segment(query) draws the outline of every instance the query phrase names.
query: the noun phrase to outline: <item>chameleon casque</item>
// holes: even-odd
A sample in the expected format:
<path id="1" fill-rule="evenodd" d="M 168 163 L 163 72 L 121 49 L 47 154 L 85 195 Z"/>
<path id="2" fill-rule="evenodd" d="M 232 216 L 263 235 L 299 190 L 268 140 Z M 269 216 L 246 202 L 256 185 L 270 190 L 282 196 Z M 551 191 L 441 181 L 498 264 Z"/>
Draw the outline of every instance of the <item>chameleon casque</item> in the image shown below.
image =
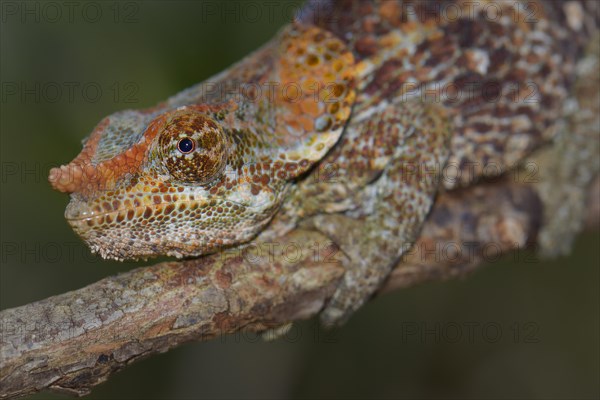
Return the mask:
<path id="1" fill-rule="evenodd" d="M 64 215 L 73 228 L 101 257 L 122 260 L 158 256 L 195 257 L 245 243 L 258 235 L 271 240 L 299 226 L 308 226 L 331 238 L 352 263 L 321 317 L 329 324 L 343 321 L 379 287 L 394 264 L 417 235 L 438 192 L 470 185 L 507 172 L 560 134 L 564 103 L 569 99 L 576 63 L 597 22 L 594 2 L 490 1 L 309 1 L 289 26 L 263 47 L 220 74 L 182 92 L 150 109 L 121 111 L 104 118 L 86 140 L 82 151 L 70 164 L 52 169 L 49 178 L 53 187 L 72 196 Z"/>

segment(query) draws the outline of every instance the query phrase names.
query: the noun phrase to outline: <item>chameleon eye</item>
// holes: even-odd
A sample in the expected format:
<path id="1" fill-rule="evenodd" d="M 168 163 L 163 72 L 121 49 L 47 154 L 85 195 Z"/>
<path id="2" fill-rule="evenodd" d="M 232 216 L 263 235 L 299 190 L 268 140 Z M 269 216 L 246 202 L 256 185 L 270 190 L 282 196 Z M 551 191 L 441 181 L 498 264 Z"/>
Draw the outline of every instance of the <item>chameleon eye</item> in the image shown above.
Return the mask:
<path id="1" fill-rule="evenodd" d="M 191 109 L 185 109 L 171 112 L 159 134 L 158 145 L 158 151 L 164 165 L 170 174 L 179 181 L 193 183 L 207 183 L 215 179 L 224 169 L 227 159 L 228 142 L 223 130 L 219 124 L 204 113 Z"/>
<path id="2" fill-rule="evenodd" d="M 195 144 L 193 140 L 189 138 L 184 138 L 180 140 L 179 141 L 177 147 L 180 152 L 184 154 L 186 154 L 190 153 L 194 150 L 195 146 Z"/>

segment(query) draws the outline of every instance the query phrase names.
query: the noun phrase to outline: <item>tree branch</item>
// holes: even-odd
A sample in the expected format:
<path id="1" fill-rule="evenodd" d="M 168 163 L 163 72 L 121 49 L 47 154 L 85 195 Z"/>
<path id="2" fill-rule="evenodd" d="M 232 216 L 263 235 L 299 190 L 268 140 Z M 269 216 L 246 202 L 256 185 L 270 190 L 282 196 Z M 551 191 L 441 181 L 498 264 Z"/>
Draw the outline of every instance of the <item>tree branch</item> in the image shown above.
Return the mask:
<path id="1" fill-rule="evenodd" d="M 317 232 L 296 230 L 276 243 L 254 242 L 249 246 L 183 262 L 166 262 L 106 278 L 81 289 L 1 312 L 0 398 L 18 397 L 46 389 L 64 391 L 79 395 L 87 394 L 92 387 L 106 380 L 111 374 L 140 359 L 193 340 L 204 340 L 241 330 L 260 331 L 316 315 L 331 296 L 344 270 L 345 256 L 335 251 L 335 245 Z M 504 181 L 443 194 L 438 198 L 419 239 L 395 269 L 382 292 L 410 286 L 427 280 L 442 279 L 463 275 L 480 265 L 512 250 L 534 245 L 542 217 L 540 200 L 532 186 Z M 591 204 L 598 204 L 599 184 L 597 179 L 590 191 Z M 598 221 L 598 207 L 589 207 L 588 220 Z"/>
<path id="2" fill-rule="evenodd" d="M 81 395 L 116 371 L 143 357 L 160 352 L 191 340 L 201 340 L 242 329 L 257 331 L 295 319 L 307 318 L 317 313 L 333 290 L 343 271 L 339 263 L 320 263 L 313 253 L 304 251 L 301 257 L 291 258 L 280 252 L 253 257 L 244 257 L 223 253 L 184 262 L 166 262 L 106 278 L 84 288 L 20 307 L 1 312 L 2 338 L 0 393 L 2 397 L 20 396 L 46 388 L 64 390 Z M 284 239 L 289 242 L 310 246 L 310 241 L 325 239 L 313 233 L 297 231 Z"/>

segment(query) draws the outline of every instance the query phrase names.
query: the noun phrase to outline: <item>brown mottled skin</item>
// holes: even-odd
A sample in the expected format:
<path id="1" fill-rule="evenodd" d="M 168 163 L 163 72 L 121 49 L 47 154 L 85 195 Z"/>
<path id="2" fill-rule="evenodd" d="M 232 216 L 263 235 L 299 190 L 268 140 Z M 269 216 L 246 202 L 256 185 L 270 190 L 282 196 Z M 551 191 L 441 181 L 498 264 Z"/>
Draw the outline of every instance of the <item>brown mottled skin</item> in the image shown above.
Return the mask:
<path id="1" fill-rule="evenodd" d="M 564 102 L 569 99 L 576 61 L 598 19 L 586 17 L 587 2 L 494 1 L 382 1 L 308 2 L 295 21 L 269 43 L 223 73 L 182 92 L 149 110 L 117 112 L 103 120 L 88 138 L 80 155 L 68 165 L 50 171 L 52 187 L 72 195 L 65 217 L 93 251 L 107 258 L 124 259 L 169 255 L 180 257 L 200 256 L 223 247 L 242 244 L 259 235 L 271 241 L 301 225 L 326 233 L 352 262 L 323 316 L 326 323 L 342 322 L 378 288 L 394 264 L 414 240 L 438 192 L 507 173 L 537 149 L 553 141 L 560 128 Z"/>

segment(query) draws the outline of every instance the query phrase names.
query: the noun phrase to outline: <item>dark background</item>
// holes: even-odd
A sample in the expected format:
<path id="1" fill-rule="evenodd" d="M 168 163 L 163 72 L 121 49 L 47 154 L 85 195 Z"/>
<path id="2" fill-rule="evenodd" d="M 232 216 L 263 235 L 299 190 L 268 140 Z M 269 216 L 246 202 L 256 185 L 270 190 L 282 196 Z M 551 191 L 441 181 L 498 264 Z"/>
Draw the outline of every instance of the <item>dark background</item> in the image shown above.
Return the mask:
<path id="1" fill-rule="evenodd" d="M 253 335 L 228 336 L 205 343 L 193 343 L 133 365 L 94 390 L 90 398 L 143 398 L 352 397 L 593 398 L 599 397 L 599 233 L 580 235 L 571 256 L 547 262 L 523 251 L 494 262 L 464 280 L 433 283 L 389 294 L 373 301 L 340 330 L 328 333 L 319 330 L 314 320 L 301 323 L 285 338 L 266 344 Z M 48 168 L 70 161 L 80 150 L 82 140 L 102 117 L 120 109 L 148 107 L 218 72 L 268 40 L 288 19 L 300 3 L 176 1 L 126 2 L 73 2 L 72 12 L 63 2 L 2 2 L 1 15 L 1 234 L 0 305 L 3 310 L 77 288 L 143 263 L 104 262 L 91 255 L 62 218 L 68 197 L 52 191 L 46 180 Z M 45 393 L 33 398 L 64 398 Z"/>

